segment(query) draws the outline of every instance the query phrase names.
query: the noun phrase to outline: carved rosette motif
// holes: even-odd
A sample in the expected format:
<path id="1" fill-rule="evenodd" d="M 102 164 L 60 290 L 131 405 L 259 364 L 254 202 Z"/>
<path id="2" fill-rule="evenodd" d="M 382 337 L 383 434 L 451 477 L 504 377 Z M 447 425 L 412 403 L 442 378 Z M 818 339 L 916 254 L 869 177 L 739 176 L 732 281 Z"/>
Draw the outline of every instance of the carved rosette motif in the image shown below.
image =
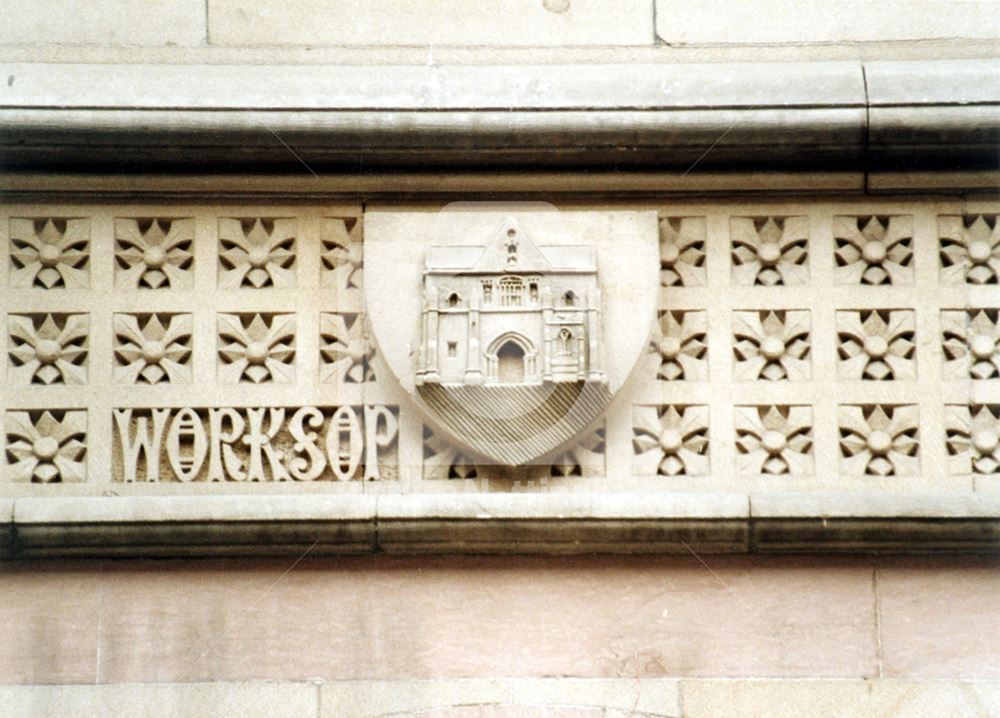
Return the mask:
<path id="1" fill-rule="evenodd" d="M 802 216 L 784 217 L 736 217 L 731 220 L 732 250 L 732 279 L 734 284 L 742 286 L 806 285 L 809 281 L 808 254 L 808 219 Z"/>
<path id="2" fill-rule="evenodd" d="M 680 476 L 704 476 L 708 474 L 708 406 L 687 406 L 665 405 L 661 406 L 635 406 L 632 412 L 632 442 L 635 453 L 634 468 L 641 475 Z"/>
<path id="3" fill-rule="evenodd" d="M 950 471 L 954 474 L 965 474 L 972 473 L 982 475 L 1000 474 L 1000 405 L 951 405 L 946 407 L 945 422 Z"/>
<path id="4" fill-rule="evenodd" d="M 844 284 L 886 285 L 904 285 L 913 283 L 912 216 L 841 216 L 834 217 L 834 234 L 836 245 L 837 282 Z"/>
<path id="5" fill-rule="evenodd" d="M 58 411 L 54 410 L 41 412 L 7 411 L 5 423 L 8 480 L 16 482 L 49 483 L 76 483 L 86 481 L 86 446 L 87 416 L 85 411 L 79 410 Z"/>
<path id="6" fill-rule="evenodd" d="M 295 316 L 291 314 L 220 314 L 218 318 L 219 345 L 218 352 L 220 360 L 219 371 L 220 380 L 227 383 L 248 382 L 258 384 L 267 382 L 290 383 L 295 381 Z"/>
<path id="7" fill-rule="evenodd" d="M 837 313 L 838 353 L 840 361 L 838 367 L 839 376 L 844 379 L 895 380 L 916 378 L 915 339 L 916 320 L 914 312 L 909 310 L 872 310 L 868 311 L 841 311 Z"/>
<path id="8" fill-rule="evenodd" d="M 128 384 L 191 383 L 192 377 L 191 361 L 193 325 L 191 314 L 116 314 L 114 318 L 115 346 L 115 382 Z"/>
<path id="9" fill-rule="evenodd" d="M 741 406 L 736 408 L 736 426 L 740 473 L 746 474 L 793 475 L 811 475 L 814 471 L 812 453 L 813 442 L 812 427 L 812 409 L 807 406 L 769 406 Z"/>
<path id="10" fill-rule="evenodd" d="M 661 280 L 661 286 L 666 287 L 683 286 L 688 287 L 703 286 L 707 283 L 706 264 L 706 223 L 704 217 L 667 217 L 659 220 Z"/>
<path id="11" fill-rule="evenodd" d="M 321 222 L 321 281 L 324 286 L 334 288 L 340 301 L 349 306 L 360 306 L 362 302 L 363 270 L 363 247 L 360 235 L 361 223 L 354 219 L 344 218 L 324 218 Z"/>
<path id="12" fill-rule="evenodd" d="M 325 312 L 320 314 L 321 359 L 320 376 L 321 382 L 360 384 L 375 381 L 375 374 L 372 364 L 375 352 L 365 330 L 364 316 L 358 314 Z"/>
<path id="13" fill-rule="evenodd" d="M 223 218 L 219 220 L 219 288 L 233 288 L 242 287 L 261 288 L 266 287 L 289 288 L 296 286 L 295 264 L 296 254 L 296 221 L 289 218 Z"/>
<path id="14" fill-rule="evenodd" d="M 1000 378 L 1000 309 L 975 309 L 971 310 L 945 310 L 941 312 L 942 342 L 944 355 L 943 376 L 948 379 L 967 379 L 984 380 Z"/>
<path id="15" fill-rule="evenodd" d="M 918 474 L 918 427 L 919 411 L 915 405 L 849 405 L 840 407 L 838 411 L 842 470 L 846 475 L 893 476 L 914 476 Z"/>
<path id="16" fill-rule="evenodd" d="M 8 381 L 14 386 L 23 386 L 31 384 L 86 384 L 89 330 L 89 317 L 85 314 L 49 314 L 21 315 L 11 314 L 8 319 L 8 329 L 10 341 Z"/>
<path id="17" fill-rule="evenodd" d="M 701 381 L 708 379 L 707 342 L 707 311 L 660 311 L 658 325 L 659 332 L 653 343 L 654 349 L 659 355 L 660 363 L 657 375 L 658 379 L 670 381 L 678 380 Z"/>
<path id="18" fill-rule="evenodd" d="M 194 266 L 193 244 L 195 224 L 193 218 L 119 218 L 115 220 L 116 266 L 115 284 L 122 288 L 154 289 L 167 288 L 178 290 L 190 288 L 193 284 Z"/>
<path id="19" fill-rule="evenodd" d="M 809 311 L 784 311 L 734 312 L 733 318 L 734 350 L 735 362 L 734 369 L 735 379 L 742 381 L 750 381 L 760 379 L 775 381 L 785 379 L 795 381 L 809 380 L 811 376 L 810 355 L 810 324 Z"/>
<path id="20" fill-rule="evenodd" d="M 11 286 L 15 288 L 39 288 L 43 289 L 66 288 L 73 289 L 89 287 L 90 220 L 85 218 L 62 219 L 58 218 L 11 218 L 10 223 L 10 236 Z"/>
<path id="21" fill-rule="evenodd" d="M 942 278 L 945 282 L 958 283 L 963 282 L 976 285 L 997 284 L 1000 273 L 1000 228 L 997 224 L 997 215 L 943 216 L 939 218 L 940 256 Z"/>

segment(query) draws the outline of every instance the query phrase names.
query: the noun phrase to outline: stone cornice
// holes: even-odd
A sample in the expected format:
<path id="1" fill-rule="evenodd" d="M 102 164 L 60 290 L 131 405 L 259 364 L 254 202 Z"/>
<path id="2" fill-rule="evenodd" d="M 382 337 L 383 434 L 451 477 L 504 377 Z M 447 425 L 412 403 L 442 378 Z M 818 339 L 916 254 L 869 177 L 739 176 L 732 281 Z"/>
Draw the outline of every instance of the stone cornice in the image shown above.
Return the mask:
<path id="1" fill-rule="evenodd" d="M 442 554 L 723 553 L 992 553 L 1000 549 L 1000 503 L 995 495 L 965 495 L 931 492 L 904 494 L 855 493 L 763 495 L 717 492 L 698 494 L 434 494 L 336 496 L 36 497 L 0 501 L 5 530 L 0 555 L 10 558 L 86 556 L 192 556 L 395 553 L 400 554 Z"/>
<path id="2" fill-rule="evenodd" d="M 664 65 L 370 66 L 83 65 L 11 64 L 1 66 L 6 82 L 0 93 L 0 156 L 9 171 L 275 173 L 362 176 L 381 173 L 520 172 L 524 174 L 575 171 L 618 173 L 648 172 L 681 179 L 678 189 L 697 189 L 699 176 L 743 175 L 737 186 L 752 187 L 761 174 L 834 174 L 842 186 L 867 187 L 871 177 L 916 172 L 949 175 L 952 189 L 995 187 L 1000 127 L 1000 71 L 995 60 L 958 61 Z"/>

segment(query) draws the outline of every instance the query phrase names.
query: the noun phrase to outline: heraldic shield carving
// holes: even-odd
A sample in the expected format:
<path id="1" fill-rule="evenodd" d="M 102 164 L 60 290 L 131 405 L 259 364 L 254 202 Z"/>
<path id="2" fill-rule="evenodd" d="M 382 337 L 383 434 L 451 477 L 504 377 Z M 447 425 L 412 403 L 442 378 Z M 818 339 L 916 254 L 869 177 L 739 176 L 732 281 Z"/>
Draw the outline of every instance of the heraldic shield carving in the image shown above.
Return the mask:
<path id="1" fill-rule="evenodd" d="M 512 467 L 545 460 L 598 421 L 635 369 L 649 340 L 659 291 L 659 263 L 656 214 L 651 212 L 538 211 L 515 207 L 485 211 L 465 206 L 442 212 L 368 212 L 364 244 L 365 298 L 372 336 L 389 370 L 436 431 L 488 463 Z"/>

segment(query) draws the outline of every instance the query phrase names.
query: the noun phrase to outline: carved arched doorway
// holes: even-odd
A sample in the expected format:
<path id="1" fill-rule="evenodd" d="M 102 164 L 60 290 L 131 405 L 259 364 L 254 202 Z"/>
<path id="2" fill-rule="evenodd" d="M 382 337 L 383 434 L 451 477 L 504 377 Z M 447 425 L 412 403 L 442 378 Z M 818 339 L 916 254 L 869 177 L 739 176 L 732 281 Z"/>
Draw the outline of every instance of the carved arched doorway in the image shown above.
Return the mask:
<path id="1" fill-rule="evenodd" d="M 487 381 L 491 383 L 516 384 L 534 380 L 535 374 L 536 352 L 531 342 L 524 336 L 513 332 L 509 332 L 493 340 L 487 351 Z"/>
<path id="2" fill-rule="evenodd" d="M 525 352 L 515 341 L 507 341 L 497 350 L 497 361 L 498 365 L 497 376 L 498 382 L 508 384 L 524 382 L 525 377 Z"/>

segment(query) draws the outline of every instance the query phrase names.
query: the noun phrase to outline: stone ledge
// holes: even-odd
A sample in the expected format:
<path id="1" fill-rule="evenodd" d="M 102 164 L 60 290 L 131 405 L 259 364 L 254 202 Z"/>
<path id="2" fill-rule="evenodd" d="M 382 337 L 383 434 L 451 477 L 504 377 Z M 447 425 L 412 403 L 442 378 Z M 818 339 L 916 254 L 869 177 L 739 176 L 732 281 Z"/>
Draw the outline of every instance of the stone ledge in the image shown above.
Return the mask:
<path id="1" fill-rule="evenodd" d="M 360 496 L 258 496 L 21 498 L 0 505 L 6 516 L 0 555 L 13 558 L 76 556 L 197 556 L 397 553 L 401 554 L 481 554 L 681 553 L 880 552 L 907 553 L 942 552 L 992 552 L 1000 548 L 1000 497 L 941 493 L 885 494 L 788 494 L 768 496 L 721 493 L 691 494 L 423 494 Z"/>
<path id="2" fill-rule="evenodd" d="M 337 716 L 341 718 L 377 718 L 423 714 L 467 716 L 635 716 L 665 718 L 775 718 L 836 715 L 840 718 L 939 718 L 943 716 L 993 716 L 1000 710 L 1000 680 L 931 680 L 823 678 L 819 679 L 759 678 L 755 679 L 593 678 L 498 678 L 367 680 L 297 682 L 129 683 L 90 685 L 0 685 L 0 711 L 11 718 L 34 716 L 181 716 Z"/>
<path id="3" fill-rule="evenodd" d="M 588 65 L 586 74 L 577 66 L 414 67 L 261 66 L 251 76 L 238 66 L 8 64 L 0 68 L 16 82 L 2 90 L 0 122 L 5 139 L 0 148 L 6 169 L 19 171 L 60 170 L 202 171 L 209 169 L 303 172 L 302 161 L 316 172 L 358 173 L 363 149 L 365 171 L 546 168 L 685 171 L 696 165 L 699 173 L 748 171 L 849 172 L 859 175 L 896 169 L 943 171 L 996 169 L 995 146 L 1000 136 L 1000 85 L 983 79 L 997 76 L 995 60 L 871 64 L 877 92 L 865 94 L 863 65 L 854 62 L 691 65 Z"/>

